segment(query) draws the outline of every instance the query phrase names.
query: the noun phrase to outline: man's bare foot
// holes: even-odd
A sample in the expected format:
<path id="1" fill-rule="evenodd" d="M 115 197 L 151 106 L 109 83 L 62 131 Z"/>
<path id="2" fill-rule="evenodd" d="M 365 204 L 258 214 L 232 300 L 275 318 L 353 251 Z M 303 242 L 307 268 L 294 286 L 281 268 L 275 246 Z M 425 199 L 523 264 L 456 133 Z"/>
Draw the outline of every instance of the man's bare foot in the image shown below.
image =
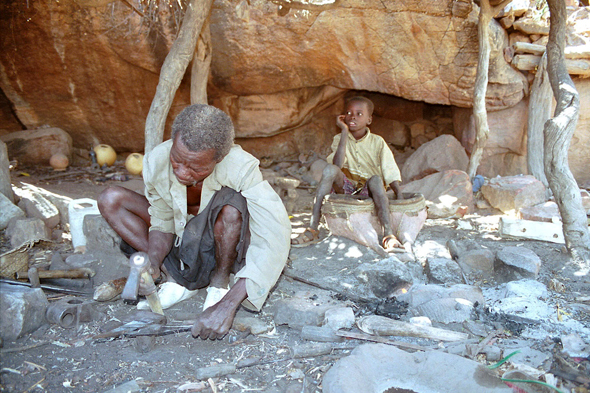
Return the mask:
<path id="1" fill-rule="evenodd" d="M 382 247 L 384 248 L 386 252 L 405 252 L 405 250 L 403 246 L 395 236 L 396 235 L 388 235 L 383 237 L 382 243 Z"/>

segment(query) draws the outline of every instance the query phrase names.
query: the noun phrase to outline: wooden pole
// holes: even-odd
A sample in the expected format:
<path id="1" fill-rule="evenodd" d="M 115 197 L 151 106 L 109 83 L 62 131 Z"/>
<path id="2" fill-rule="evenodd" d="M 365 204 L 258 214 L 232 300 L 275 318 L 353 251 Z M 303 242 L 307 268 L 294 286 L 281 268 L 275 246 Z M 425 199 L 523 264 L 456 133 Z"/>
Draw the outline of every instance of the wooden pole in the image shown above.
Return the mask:
<path id="1" fill-rule="evenodd" d="M 167 116 L 175 94 L 186 70 L 193 57 L 198 38 L 204 23 L 209 15 L 213 0 L 189 0 L 178 36 L 165 60 L 160 73 L 159 83 L 146 120 L 145 133 L 145 152 L 147 153 L 163 141 L 164 130 Z"/>

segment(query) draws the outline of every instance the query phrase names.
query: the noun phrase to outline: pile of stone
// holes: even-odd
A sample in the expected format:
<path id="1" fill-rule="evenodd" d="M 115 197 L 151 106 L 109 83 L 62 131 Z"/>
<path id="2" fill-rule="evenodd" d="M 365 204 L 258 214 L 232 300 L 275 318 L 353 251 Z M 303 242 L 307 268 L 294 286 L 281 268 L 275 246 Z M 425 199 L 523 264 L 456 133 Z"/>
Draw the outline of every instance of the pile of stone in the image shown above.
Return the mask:
<path id="1" fill-rule="evenodd" d="M 504 53 L 506 60 L 519 70 L 535 72 L 540 63 L 548 41 L 549 27 L 549 14 L 546 8 L 538 10 L 531 5 L 529 0 L 514 0 L 498 16 L 500 24 L 509 32 L 509 46 L 505 48 Z M 568 8 L 567 31 L 567 45 L 565 49 L 566 66 L 568 71 L 571 75 L 590 76 L 590 31 L 585 23 L 590 17 L 590 7 L 577 7 L 577 1 L 573 1 Z"/>

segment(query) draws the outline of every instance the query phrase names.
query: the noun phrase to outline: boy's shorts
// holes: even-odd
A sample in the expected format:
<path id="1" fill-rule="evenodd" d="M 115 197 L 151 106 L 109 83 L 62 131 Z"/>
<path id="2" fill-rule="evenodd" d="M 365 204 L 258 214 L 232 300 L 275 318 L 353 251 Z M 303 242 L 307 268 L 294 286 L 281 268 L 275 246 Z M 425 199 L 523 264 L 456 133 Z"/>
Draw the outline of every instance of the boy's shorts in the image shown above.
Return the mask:
<path id="1" fill-rule="evenodd" d="M 210 282 L 210 277 L 216 266 L 215 255 L 214 226 L 218 215 L 224 206 L 230 205 L 236 208 L 242 214 L 242 224 L 240 238 L 236 247 L 237 255 L 232 272 L 237 273 L 245 264 L 245 255 L 250 243 L 249 216 L 246 199 L 238 192 L 228 187 L 224 187 L 216 192 L 207 206 L 202 212 L 188 221 L 180 245 L 177 246 L 177 235 L 174 236 L 174 244 L 171 250 L 163 262 L 169 275 L 179 284 L 190 290 L 200 289 L 208 286 Z M 124 253 L 131 255 L 135 250 L 122 240 L 121 249 Z"/>
<path id="2" fill-rule="evenodd" d="M 344 178 L 344 182 L 343 186 L 344 194 L 347 195 L 354 195 L 360 197 L 369 197 L 369 192 L 367 182 L 365 182 L 362 188 L 358 189 L 355 186 L 345 175 Z"/>

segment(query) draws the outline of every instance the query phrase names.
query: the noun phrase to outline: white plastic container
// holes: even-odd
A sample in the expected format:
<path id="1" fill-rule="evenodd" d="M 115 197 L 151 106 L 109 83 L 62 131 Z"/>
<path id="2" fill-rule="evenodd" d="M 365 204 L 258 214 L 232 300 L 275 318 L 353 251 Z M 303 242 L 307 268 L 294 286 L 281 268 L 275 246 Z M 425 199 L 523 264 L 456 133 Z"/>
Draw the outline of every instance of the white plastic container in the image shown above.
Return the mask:
<path id="1" fill-rule="evenodd" d="M 86 240 L 83 230 L 84 217 L 89 214 L 100 214 L 96 200 L 89 198 L 82 198 L 80 199 L 73 200 L 69 203 L 68 210 L 69 215 L 70 231 L 72 240 L 72 244 L 75 252 L 85 252 Z"/>

